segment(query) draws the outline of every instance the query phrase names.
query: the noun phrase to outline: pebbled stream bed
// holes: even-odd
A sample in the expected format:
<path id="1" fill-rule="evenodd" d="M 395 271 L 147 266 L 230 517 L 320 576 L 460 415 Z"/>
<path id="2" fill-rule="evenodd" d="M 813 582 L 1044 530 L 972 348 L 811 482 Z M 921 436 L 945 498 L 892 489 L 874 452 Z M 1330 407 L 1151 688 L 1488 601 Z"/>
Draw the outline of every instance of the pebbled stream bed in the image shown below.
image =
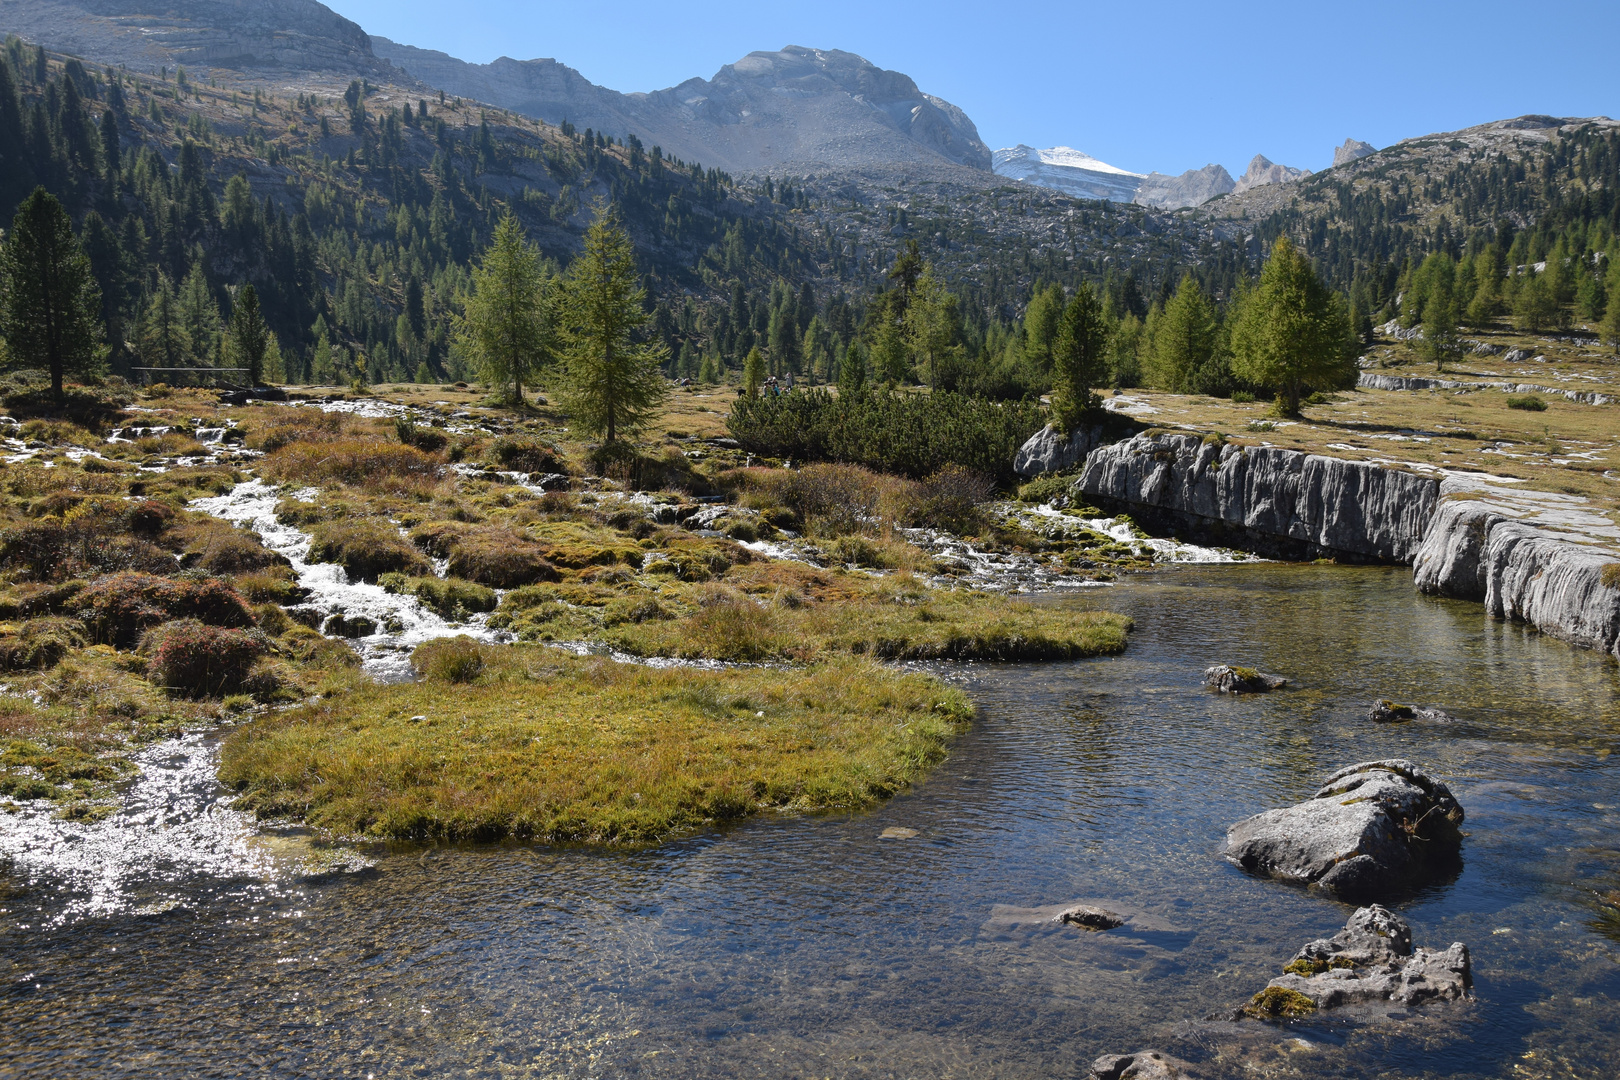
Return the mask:
<path id="1" fill-rule="evenodd" d="M 144 893 L 70 910 L 74 894 L 49 880 L 0 871 L 0 1076 L 1082 1077 L 1096 1055 L 1155 1047 L 1195 1061 L 1207 1077 L 1599 1077 L 1620 1074 L 1620 912 L 1600 899 L 1620 886 L 1620 675 L 1612 661 L 1482 615 L 1478 606 L 1421 597 L 1401 569 L 1262 565 L 1177 568 L 1045 602 L 1120 607 L 1138 619 L 1126 656 L 1065 664 L 941 669 L 970 686 L 982 716 L 927 782 L 869 815 L 769 819 L 639 852 L 556 850 L 520 845 L 376 849 L 366 870 L 197 868 Z M 1307 940 L 1342 926 L 1349 907 L 1241 873 L 1215 857 L 1227 823 L 1305 796 L 1337 765 L 1381 756 L 1410 756 L 1447 779 L 1468 813 L 1461 876 L 1396 904 L 1420 944 L 1468 943 L 1474 954 L 1477 1001 L 1382 1023 L 1231 1024 L 1200 1019 L 1243 1002 Z M 1296 678 L 1300 688 L 1259 698 L 1217 698 L 1198 688 L 1199 670 L 1220 659 L 1249 663 Z M 1089 935 L 1044 921 L 1036 909 L 1077 899 L 1141 913 L 1132 932 Z M 1363 716 L 1374 695 L 1439 705 L 1462 722 L 1374 727 Z M 890 827 L 917 830 L 914 839 L 878 839 Z"/>

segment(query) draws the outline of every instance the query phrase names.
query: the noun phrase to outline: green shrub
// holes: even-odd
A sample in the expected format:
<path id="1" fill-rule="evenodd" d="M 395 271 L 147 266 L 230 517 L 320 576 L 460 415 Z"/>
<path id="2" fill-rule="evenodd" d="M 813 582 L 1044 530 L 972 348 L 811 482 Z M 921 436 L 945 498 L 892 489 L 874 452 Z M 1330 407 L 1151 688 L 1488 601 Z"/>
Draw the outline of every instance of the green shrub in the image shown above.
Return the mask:
<path id="1" fill-rule="evenodd" d="M 142 651 L 147 653 L 149 678 L 173 692 L 192 697 L 216 697 L 239 692 L 258 660 L 267 651 L 267 640 L 260 632 L 210 626 L 192 618 L 165 623 L 147 632 L 142 641 Z"/>
<path id="2" fill-rule="evenodd" d="M 431 574 L 432 566 L 392 525 L 374 520 L 327 521 L 316 525 L 311 533 L 310 560 L 316 562 L 329 562 L 341 564 L 351 577 L 374 583 L 382 573 L 396 572 L 417 575 Z"/>
<path id="3" fill-rule="evenodd" d="M 461 684 L 475 681 L 485 668 L 484 647 L 474 639 L 462 634 L 455 637 L 437 639 L 418 646 L 412 654 L 411 661 L 414 668 L 425 680 Z"/>
<path id="4" fill-rule="evenodd" d="M 213 578 L 175 578 L 130 572 L 108 575 L 92 581 L 73 598 L 79 617 L 95 641 L 126 647 L 132 646 L 146 629 L 169 621 L 190 619 L 218 627 L 249 628 L 255 624 L 254 616 L 244 600 L 229 583 Z"/>
<path id="5" fill-rule="evenodd" d="M 930 476 L 948 465 L 966 466 L 1004 483 L 1013 479 L 1012 461 L 1020 445 L 1046 422 L 1039 404 L 1005 403 L 942 392 L 928 395 L 880 392 L 835 396 L 820 388 L 780 395 L 737 399 L 728 420 L 728 429 L 747 451 L 799 461 L 839 461 L 918 478 Z"/>
<path id="6" fill-rule="evenodd" d="M 1538 412 L 1546 410 L 1547 404 L 1541 397 L 1532 394 L 1519 396 L 1510 395 L 1506 402 L 1508 408 L 1517 410 Z"/>
<path id="7" fill-rule="evenodd" d="M 1078 477 L 1076 473 L 1054 473 L 1041 476 L 1022 485 L 1018 488 L 1016 497 L 1018 501 L 1029 504 L 1044 504 L 1065 496 Z"/>
<path id="8" fill-rule="evenodd" d="M 1254 403 L 1257 400 L 1255 394 L 1249 391 L 1243 390 L 1236 390 L 1232 392 L 1230 399 L 1233 403 L 1244 404 Z"/>

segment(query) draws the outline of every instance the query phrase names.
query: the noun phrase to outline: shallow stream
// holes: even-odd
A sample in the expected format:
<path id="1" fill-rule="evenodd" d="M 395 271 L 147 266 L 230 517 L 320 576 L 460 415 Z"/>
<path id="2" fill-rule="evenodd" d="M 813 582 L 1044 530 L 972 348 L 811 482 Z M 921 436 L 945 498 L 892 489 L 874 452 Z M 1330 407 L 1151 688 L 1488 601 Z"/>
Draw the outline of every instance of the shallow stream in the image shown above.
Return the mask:
<path id="1" fill-rule="evenodd" d="M 596 852 L 513 845 L 373 850 L 369 869 L 302 876 L 245 858 L 198 866 L 160 886 L 164 904 L 134 886 L 85 906 L 49 874 L 0 871 L 0 1076 L 1082 1077 L 1096 1055 L 1155 1047 L 1198 1062 L 1205 1076 L 1605 1077 L 1620 1074 L 1620 916 L 1598 898 L 1620 887 L 1620 675 L 1612 661 L 1484 616 L 1479 606 L 1420 597 L 1403 569 L 1260 565 L 1176 568 L 1048 602 L 1125 609 L 1138 621 L 1126 656 L 1067 664 L 940 669 L 968 684 L 982 715 L 928 781 L 869 815 L 764 820 L 640 852 Z M 1376 1025 L 1205 1022 L 1259 990 L 1303 942 L 1341 927 L 1350 907 L 1241 873 L 1215 856 L 1228 823 L 1306 796 L 1338 765 L 1391 755 L 1413 758 L 1449 781 L 1468 814 L 1462 875 L 1398 904 L 1420 946 L 1470 945 L 1478 1000 Z M 1299 688 L 1259 698 L 1217 698 L 1198 687 L 1201 668 L 1226 659 L 1291 676 Z M 1084 898 L 1140 915 L 1128 929 L 1100 934 L 1058 928 L 1040 908 Z M 1462 722 L 1375 727 L 1363 717 L 1373 696 L 1439 705 Z M 917 830 L 913 839 L 878 839 L 887 828 Z"/>

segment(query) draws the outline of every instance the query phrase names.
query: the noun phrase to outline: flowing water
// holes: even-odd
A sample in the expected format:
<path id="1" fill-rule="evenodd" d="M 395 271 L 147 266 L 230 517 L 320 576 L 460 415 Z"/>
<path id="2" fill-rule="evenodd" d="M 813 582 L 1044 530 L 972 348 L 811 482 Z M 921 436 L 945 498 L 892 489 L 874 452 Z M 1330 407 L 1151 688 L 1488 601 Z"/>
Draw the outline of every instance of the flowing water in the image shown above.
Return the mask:
<path id="1" fill-rule="evenodd" d="M 1128 610 L 1138 622 L 1125 656 L 1066 664 L 936 669 L 965 683 L 982 710 L 947 762 L 918 787 L 868 815 L 768 819 L 638 852 L 597 852 L 516 845 L 378 849 L 367 869 L 306 874 L 229 858 L 163 879 L 160 904 L 139 888 L 73 909 L 84 889 L 35 870 L 0 874 L 0 1076 L 575 1077 L 1082 1077 L 1096 1055 L 1155 1047 L 1195 1061 L 1206 1076 L 1608 1077 L 1620 1074 L 1620 914 L 1601 897 L 1620 887 L 1620 676 L 1613 661 L 1484 617 L 1479 606 L 1420 597 L 1401 569 L 1260 565 L 1177 568 L 1047 602 Z M 1289 1027 L 1211 1020 L 1257 991 L 1305 941 L 1341 927 L 1350 907 L 1242 873 L 1216 857 L 1227 824 L 1260 809 L 1304 798 L 1338 765 L 1391 755 L 1413 758 L 1448 780 L 1468 814 L 1461 875 L 1397 903 L 1421 946 L 1470 945 L 1478 1000 L 1377 1023 L 1318 1022 Z M 1299 687 L 1259 698 L 1218 698 L 1198 688 L 1201 668 L 1226 659 L 1289 675 Z M 1051 923 L 1051 906 L 1085 898 L 1138 917 L 1125 929 L 1093 935 Z M 1462 721 L 1375 727 L 1363 718 L 1373 696 L 1439 705 Z M 917 831 L 912 839 L 879 839 L 888 828 Z"/>

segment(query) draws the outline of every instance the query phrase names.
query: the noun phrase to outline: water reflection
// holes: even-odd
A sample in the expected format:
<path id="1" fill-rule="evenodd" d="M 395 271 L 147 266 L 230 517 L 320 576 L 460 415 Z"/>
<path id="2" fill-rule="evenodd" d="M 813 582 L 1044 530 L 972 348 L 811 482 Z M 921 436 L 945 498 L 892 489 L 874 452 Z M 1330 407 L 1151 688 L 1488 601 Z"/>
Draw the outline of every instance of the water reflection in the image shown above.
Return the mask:
<path id="1" fill-rule="evenodd" d="M 1620 791 L 1610 753 L 1620 739 L 1620 696 L 1613 662 L 1483 618 L 1477 606 L 1421 598 L 1399 570 L 1273 565 L 1178 571 L 1052 602 L 1127 607 L 1138 624 L 1127 656 L 1066 665 L 967 668 L 983 716 L 929 782 L 869 816 L 768 820 L 630 855 L 504 846 L 393 850 L 364 875 L 276 882 L 198 875 L 182 908 L 142 917 L 126 911 L 41 930 L 57 901 L 48 883 L 4 897 L 2 1069 L 31 1076 L 96 1076 L 129 1071 L 218 1076 L 1080 1076 L 1095 1055 L 1155 1046 L 1199 1062 L 1210 1076 L 1592 1076 L 1620 1074 L 1618 946 L 1599 896 L 1620 886 L 1615 830 Z M 1400 904 L 1421 945 L 1470 944 L 1480 1000 L 1383 1026 L 1319 1024 L 1290 1031 L 1205 1020 L 1261 987 L 1302 942 L 1342 926 L 1348 907 L 1238 872 L 1214 856 L 1229 822 L 1310 793 L 1338 765 L 1384 756 L 1412 757 L 1448 780 L 1468 813 L 1462 875 Z M 1287 674 L 1298 688 L 1261 697 L 1218 698 L 1197 686 L 1201 668 L 1224 660 Z M 1462 723 L 1373 726 L 1364 715 L 1376 695 L 1439 705 Z M 1129 926 L 1097 935 L 1041 919 L 1040 912 L 1080 900 L 1131 914 Z M 917 830 L 913 839 L 878 839 L 890 827 Z"/>

